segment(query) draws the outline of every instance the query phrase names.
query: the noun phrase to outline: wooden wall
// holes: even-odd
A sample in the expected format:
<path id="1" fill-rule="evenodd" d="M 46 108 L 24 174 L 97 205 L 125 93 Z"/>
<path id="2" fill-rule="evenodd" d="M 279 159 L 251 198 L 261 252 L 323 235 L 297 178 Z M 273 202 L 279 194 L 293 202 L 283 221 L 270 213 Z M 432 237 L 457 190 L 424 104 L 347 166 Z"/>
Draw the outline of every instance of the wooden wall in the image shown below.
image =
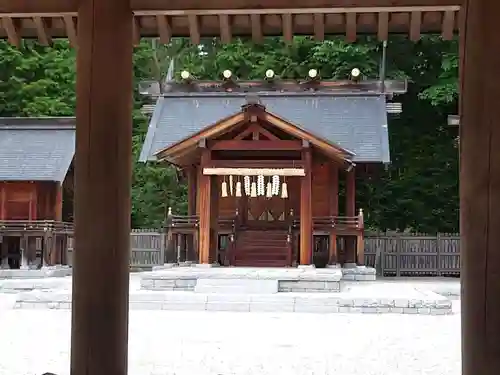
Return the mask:
<path id="1" fill-rule="evenodd" d="M 59 220 L 59 213 L 61 202 L 59 184 L 54 182 L 0 182 L 0 220 Z"/>

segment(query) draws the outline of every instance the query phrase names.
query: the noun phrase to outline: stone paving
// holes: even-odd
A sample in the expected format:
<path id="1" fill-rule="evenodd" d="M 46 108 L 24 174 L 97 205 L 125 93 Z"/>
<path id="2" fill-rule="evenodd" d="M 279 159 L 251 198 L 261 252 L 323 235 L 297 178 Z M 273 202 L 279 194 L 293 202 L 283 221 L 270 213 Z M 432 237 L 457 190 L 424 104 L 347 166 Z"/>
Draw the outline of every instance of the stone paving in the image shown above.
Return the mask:
<path id="1" fill-rule="evenodd" d="M 454 315 L 440 316 L 427 316 L 396 314 L 312 314 L 158 311 L 131 310 L 129 322 L 129 375 L 374 375 L 461 375 L 460 336 L 460 317 L 458 309 Z M 0 358 L 0 374 L 19 375 L 38 375 L 49 371 L 59 375 L 69 375 L 70 341 L 70 312 L 66 310 L 13 310 L 7 300 L 14 295 L 3 295 L 0 299 L 0 346 L 2 350 Z"/>

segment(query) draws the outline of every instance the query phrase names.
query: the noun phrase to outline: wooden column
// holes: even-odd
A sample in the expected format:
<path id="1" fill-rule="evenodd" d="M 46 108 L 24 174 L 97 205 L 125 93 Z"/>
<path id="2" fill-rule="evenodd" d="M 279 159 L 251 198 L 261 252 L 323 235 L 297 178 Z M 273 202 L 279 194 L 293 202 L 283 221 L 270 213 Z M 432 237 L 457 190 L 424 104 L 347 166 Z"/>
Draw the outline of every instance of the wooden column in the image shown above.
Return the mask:
<path id="1" fill-rule="evenodd" d="M 498 35 L 498 16 L 500 12 L 500 2 L 496 0 L 468 0 L 465 5 L 467 20 L 465 30 L 465 52 L 463 64 L 462 106 L 460 130 L 460 211 L 462 267 L 461 271 L 462 293 L 462 375 L 495 375 L 500 373 L 500 223 L 500 108 L 498 101 L 500 94 L 500 72 L 497 68 L 500 64 L 500 39 Z"/>
<path id="2" fill-rule="evenodd" d="M 300 265 L 308 265 L 312 263 L 313 239 L 312 212 L 312 178 L 311 174 L 312 164 L 312 157 L 310 148 L 308 147 L 303 149 L 302 154 L 302 158 L 304 162 L 305 176 L 301 178 L 300 221 Z"/>
<path id="3" fill-rule="evenodd" d="M 218 223 L 219 204 L 220 190 L 220 185 L 218 182 L 218 176 L 210 176 L 211 192 L 210 197 L 210 248 L 209 263 L 213 263 L 218 261 L 218 230 L 219 232 Z"/>
<path id="4" fill-rule="evenodd" d="M 63 207 L 63 187 L 61 183 L 56 183 L 55 201 L 54 210 L 54 220 L 58 221 L 62 221 Z"/>
<path id="5" fill-rule="evenodd" d="M 126 375 L 128 355 L 128 309 L 130 234 L 132 123 L 132 14 L 129 1 L 120 0 L 80 0 L 78 11 L 78 29 L 76 134 L 75 179 L 75 241 L 72 302 L 71 365 L 71 375 Z"/>
<path id="6" fill-rule="evenodd" d="M 345 195 L 345 215 L 352 217 L 356 216 L 355 199 L 355 172 L 354 168 L 350 171 L 346 172 Z"/>
<path id="7" fill-rule="evenodd" d="M 345 216 L 352 217 L 356 216 L 355 197 L 355 172 L 354 168 L 346 172 L 345 189 Z M 344 261 L 347 263 L 356 263 L 356 236 L 346 236 L 345 239 L 345 257 Z"/>
<path id="8" fill-rule="evenodd" d="M 330 184 L 331 188 L 330 193 L 330 216 L 338 216 L 338 195 L 339 189 L 338 170 L 338 166 L 333 163 L 330 167 Z M 337 257 L 337 237 L 335 228 L 332 228 L 330 232 L 329 243 L 329 260 L 328 264 L 336 264 L 338 260 Z"/>
<path id="9" fill-rule="evenodd" d="M 209 264 L 210 248 L 210 232 L 211 210 L 211 181 L 210 176 L 203 174 L 203 168 L 210 159 L 210 151 L 207 149 L 203 149 L 200 167 L 200 172 L 198 175 L 198 199 L 199 221 L 199 263 L 204 264 Z"/>
<path id="10" fill-rule="evenodd" d="M 197 170 L 193 165 L 186 170 L 187 177 L 188 193 L 188 215 L 193 216 L 197 215 L 197 205 L 196 201 L 197 195 Z M 187 257 L 187 261 L 196 261 L 196 252 L 195 248 L 196 240 L 196 235 L 187 237 L 187 247 L 188 247 L 186 255 Z"/>

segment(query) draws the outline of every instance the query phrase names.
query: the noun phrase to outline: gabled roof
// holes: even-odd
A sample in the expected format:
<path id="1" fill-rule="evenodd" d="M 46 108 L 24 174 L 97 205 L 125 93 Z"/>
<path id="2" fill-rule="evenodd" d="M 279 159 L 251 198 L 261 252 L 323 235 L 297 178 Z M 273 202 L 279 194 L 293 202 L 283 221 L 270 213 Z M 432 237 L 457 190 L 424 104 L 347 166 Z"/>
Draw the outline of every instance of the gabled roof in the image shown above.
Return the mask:
<path id="1" fill-rule="evenodd" d="M 0 181 L 48 181 L 63 182 L 73 158 L 75 150 L 75 118 L 46 118 L 0 118 Z"/>
<path id="2" fill-rule="evenodd" d="M 327 141 L 353 153 L 353 162 L 390 162 L 385 95 L 357 94 L 356 95 L 323 93 L 287 93 L 263 92 L 258 94 L 261 104 L 265 107 L 267 112 Z M 176 93 L 164 95 L 158 99 L 140 156 L 140 161 L 157 160 L 155 154 L 159 151 L 194 135 L 209 126 L 240 111 L 242 106 L 246 104 L 245 93 Z"/>
<path id="3" fill-rule="evenodd" d="M 171 156 L 175 156 L 176 153 L 181 152 L 190 147 L 196 146 L 201 139 L 208 139 L 213 138 L 228 132 L 238 126 L 247 122 L 245 114 L 245 110 L 252 107 L 254 105 L 247 105 L 238 112 L 228 117 L 208 126 L 196 133 L 155 153 L 155 157 L 159 160 L 165 160 L 170 161 Z M 354 154 L 348 150 L 346 150 L 331 142 L 315 135 L 304 129 L 294 124 L 288 122 L 267 111 L 259 105 L 261 110 L 255 112 L 261 120 L 299 139 L 306 140 L 310 142 L 331 156 L 344 162 L 350 163 Z"/>

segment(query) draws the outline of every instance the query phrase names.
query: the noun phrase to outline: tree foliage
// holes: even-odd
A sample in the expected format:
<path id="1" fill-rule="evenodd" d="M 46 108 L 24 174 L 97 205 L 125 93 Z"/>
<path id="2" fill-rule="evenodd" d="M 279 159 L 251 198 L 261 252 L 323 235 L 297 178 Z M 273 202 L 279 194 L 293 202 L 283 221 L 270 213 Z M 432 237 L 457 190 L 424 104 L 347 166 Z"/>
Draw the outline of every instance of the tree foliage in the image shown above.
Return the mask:
<path id="1" fill-rule="evenodd" d="M 368 225 L 376 229 L 411 230 L 426 232 L 445 231 L 458 231 L 458 153 L 455 147 L 453 131 L 446 126 L 446 116 L 456 112 L 458 93 L 458 41 L 445 42 L 435 36 L 426 36 L 416 44 L 401 37 L 393 37 L 387 45 L 387 78 L 407 78 L 410 84 L 408 93 L 398 98 L 403 104 L 403 114 L 389 121 L 391 164 L 374 176 L 358 181 L 358 206 L 364 208 Z M 267 69 L 272 69 L 281 78 L 303 79 L 311 68 L 319 69 L 322 79 L 345 79 L 353 67 L 358 67 L 366 78 L 376 78 L 379 74 L 382 45 L 374 39 L 367 37 L 354 44 L 348 44 L 336 37 L 320 43 L 306 37 L 297 37 L 291 45 L 286 45 L 278 38 L 269 38 L 264 44 L 256 45 L 246 39 L 223 45 L 213 39 L 204 40 L 201 46 L 192 46 L 184 39 L 174 40 L 170 45 L 161 45 L 154 41 L 144 41 L 136 50 L 134 56 L 134 78 L 136 84 L 145 79 L 161 81 L 165 78 L 171 59 L 175 60 L 176 74 L 185 68 L 199 79 L 219 79 L 222 71 L 229 68 L 240 79 L 262 79 Z M 19 50 L 0 41 L 0 115 L 5 116 L 70 116 L 74 114 L 75 100 L 75 53 L 65 41 L 58 41 L 51 47 L 43 47 L 29 40 Z M 134 172 L 132 190 L 132 224 L 137 227 L 159 226 L 169 205 L 177 212 L 186 212 L 186 187 L 179 183 L 174 169 L 156 165 L 138 163 L 137 159 L 147 131 L 148 120 L 139 110 L 146 100 L 134 90 L 133 135 Z"/>

